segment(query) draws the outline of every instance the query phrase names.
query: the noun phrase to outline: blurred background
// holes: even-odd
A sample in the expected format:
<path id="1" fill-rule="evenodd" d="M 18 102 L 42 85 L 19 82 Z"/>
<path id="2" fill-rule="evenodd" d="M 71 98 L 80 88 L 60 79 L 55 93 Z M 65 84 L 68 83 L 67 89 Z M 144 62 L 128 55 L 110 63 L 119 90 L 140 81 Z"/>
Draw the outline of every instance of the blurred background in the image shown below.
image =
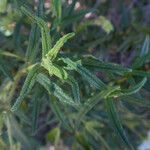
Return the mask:
<path id="1" fill-rule="evenodd" d="M 115 149 L 125 149 L 115 136 L 113 131 L 107 123 L 105 113 L 100 111 L 102 106 L 96 108 L 90 113 L 85 126 L 87 127 L 91 125 L 91 122 L 95 121 L 94 135 L 87 130 L 82 129 L 78 134 L 75 139 L 73 134 L 60 127 L 58 121 L 54 116 L 48 104 L 45 100 L 46 96 L 41 98 L 44 102 L 40 104 L 40 111 L 37 117 L 37 128 L 35 132 L 31 134 L 31 127 L 30 122 L 32 122 L 32 108 L 34 102 L 29 105 L 31 105 L 30 109 L 27 109 L 27 102 L 22 104 L 22 111 L 14 116 L 10 115 L 10 119 L 3 119 L 2 112 L 8 110 L 12 102 L 16 97 L 24 81 L 24 77 L 18 79 L 16 87 L 12 89 L 11 82 L 8 82 L 8 78 L 16 75 L 18 70 L 22 67 L 25 61 L 25 55 L 28 44 L 29 36 L 31 29 L 31 23 L 27 17 L 23 16 L 20 10 L 19 10 L 21 6 L 26 6 L 35 13 L 38 6 L 38 0 L 0 0 L 0 63 L 6 66 L 8 71 L 7 78 L 3 76 L 4 71 L 0 72 L 0 106 L 1 115 L 0 113 L 0 143 L 2 150 L 8 149 L 7 145 L 8 143 L 6 133 L 7 122 L 11 121 L 13 131 L 16 137 L 14 149 L 19 149 L 21 143 L 27 146 L 23 146 L 26 150 L 30 149 L 31 143 L 35 143 L 31 149 L 35 149 L 38 144 L 41 150 L 53 150 L 56 143 L 61 150 L 78 149 L 76 143 L 80 144 L 82 148 L 86 150 L 90 149 Z M 72 31 L 76 33 L 76 36 L 64 46 L 64 53 L 72 57 L 77 58 L 82 55 L 92 55 L 103 61 L 116 63 L 126 67 L 137 69 L 148 72 L 150 71 L 150 1 L 148 0 L 62 0 L 62 15 L 61 22 L 58 21 L 52 11 L 51 0 L 44 0 L 44 14 L 42 18 L 46 21 L 51 29 L 52 41 L 54 43 L 63 35 Z M 135 149 L 144 150 L 150 149 L 150 136 L 148 139 L 148 132 L 150 129 L 150 112 L 149 108 L 137 105 L 130 105 L 125 102 L 125 110 L 120 103 L 118 108 L 126 130 Z M 137 97 L 145 97 L 146 99 L 150 99 L 150 80 L 148 80 L 144 90 Z M 111 81 L 118 80 L 121 82 L 119 78 L 108 73 L 102 73 L 98 71 L 96 75 L 107 80 L 106 74 L 110 75 Z M 38 51 L 36 61 L 40 60 L 41 54 L 39 50 Z M 112 137 L 114 137 L 116 141 L 111 141 Z M 26 101 L 30 100 L 30 94 Z M 94 115 L 95 119 L 91 120 L 89 118 L 93 118 Z M 95 117 L 98 113 L 100 117 Z M 117 143 L 121 147 L 116 147 Z M 100 132 L 100 136 L 96 134 Z M 112 132 L 112 136 L 108 135 Z M 97 123 L 102 120 L 102 123 Z"/>

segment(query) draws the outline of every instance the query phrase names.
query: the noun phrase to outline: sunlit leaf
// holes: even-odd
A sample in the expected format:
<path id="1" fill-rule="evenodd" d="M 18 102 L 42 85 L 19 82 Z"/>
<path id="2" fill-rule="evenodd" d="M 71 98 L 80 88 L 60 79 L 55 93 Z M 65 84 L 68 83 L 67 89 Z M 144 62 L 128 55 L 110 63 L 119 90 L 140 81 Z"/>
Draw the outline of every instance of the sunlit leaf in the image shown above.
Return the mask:
<path id="1" fill-rule="evenodd" d="M 103 16 L 100 16 L 95 22 L 95 24 L 100 25 L 105 32 L 109 34 L 110 32 L 114 30 L 114 28 L 112 24 L 108 19 Z"/>
<path id="2" fill-rule="evenodd" d="M 65 35 L 57 41 L 57 42 L 54 46 L 46 55 L 50 60 L 54 60 L 56 57 L 58 53 L 61 48 L 67 41 L 68 40 L 74 36 L 76 34 L 74 33 L 69 33 Z"/>

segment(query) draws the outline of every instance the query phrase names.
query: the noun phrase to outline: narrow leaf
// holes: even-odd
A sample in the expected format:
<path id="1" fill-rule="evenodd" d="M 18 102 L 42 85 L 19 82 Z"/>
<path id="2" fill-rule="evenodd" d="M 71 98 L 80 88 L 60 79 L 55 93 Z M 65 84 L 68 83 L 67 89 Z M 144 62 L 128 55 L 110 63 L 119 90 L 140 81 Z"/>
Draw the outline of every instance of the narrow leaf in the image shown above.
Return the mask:
<path id="1" fill-rule="evenodd" d="M 16 111 L 19 107 L 25 97 L 30 91 L 34 85 L 35 81 L 36 81 L 36 77 L 38 73 L 39 69 L 39 65 L 35 65 L 29 72 L 27 76 L 23 86 L 21 90 L 20 94 L 13 106 L 12 105 L 11 111 Z"/>
<path id="2" fill-rule="evenodd" d="M 61 109 L 57 101 L 55 100 L 57 99 L 52 97 L 51 102 L 51 107 L 54 113 L 58 119 L 59 121 L 66 129 L 71 130 L 70 126 L 67 124 L 66 116 L 65 115 L 63 111 L 61 111 Z"/>
<path id="3" fill-rule="evenodd" d="M 115 106 L 112 99 L 106 99 L 105 102 L 105 104 L 109 118 L 116 132 L 120 137 L 121 138 L 128 148 L 132 150 L 133 149 L 127 138 L 127 137 L 124 131 L 119 118 L 117 113 L 115 109 Z"/>
<path id="4" fill-rule="evenodd" d="M 40 73 L 37 77 L 37 81 L 48 91 L 48 93 L 53 95 L 57 97 L 60 101 L 61 102 L 66 103 L 72 106 L 76 107 L 79 105 L 75 103 L 71 97 L 70 97 L 65 93 L 64 92 L 59 86 L 49 80 L 49 78 L 45 76 L 46 75 Z"/>
<path id="5" fill-rule="evenodd" d="M 47 59 L 49 58 L 45 58 L 41 60 L 43 61 L 42 62 L 41 65 L 49 72 L 50 76 L 54 75 L 59 78 L 64 80 L 68 78 L 68 75 L 64 68 L 61 67 L 57 65 L 52 63 L 51 60 Z"/>
<path id="6" fill-rule="evenodd" d="M 147 107 L 150 108 L 150 101 L 148 99 L 136 97 L 134 96 L 129 95 L 131 96 L 128 96 L 124 95 L 126 96 L 122 96 L 121 95 L 120 100 L 126 101 L 130 103 L 137 104 L 139 106 Z"/>
<path id="7" fill-rule="evenodd" d="M 80 103 L 81 99 L 80 101 L 80 92 L 78 82 L 72 77 L 67 77 L 69 78 L 65 81 L 68 82 L 71 86 L 74 100 L 76 103 Z"/>
<path id="8" fill-rule="evenodd" d="M 99 17 L 99 18 L 95 20 L 95 24 L 98 25 L 100 25 L 104 31 L 108 34 L 112 31 L 114 30 L 114 28 L 112 24 L 106 17 L 102 16 Z"/>
<path id="9" fill-rule="evenodd" d="M 130 87 L 129 89 L 123 90 L 122 91 L 122 95 L 130 95 L 136 93 L 143 87 L 147 80 L 147 78 L 144 78 L 143 80 L 134 86 Z"/>
<path id="10" fill-rule="evenodd" d="M 115 86 L 117 87 L 108 87 L 108 89 L 106 90 L 102 90 L 100 93 L 96 94 L 87 100 L 84 104 L 80 109 L 77 117 L 77 127 L 78 127 L 80 123 L 83 119 L 84 116 L 95 106 L 103 99 L 105 99 L 111 95 L 111 93 L 112 93 L 119 89 L 121 87 Z"/>
<path id="11" fill-rule="evenodd" d="M 93 127 L 95 127 L 94 124 L 96 122 L 92 121 L 91 122 L 87 122 L 85 126 L 87 130 L 90 134 L 92 136 L 97 140 L 98 140 L 104 145 L 107 150 L 111 150 L 110 146 L 108 144 L 99 132 L 97 132 L 95 128 Z M 99 126 L 99 123 L 98 124 Z"/>
<path id="12" fill-rule="evenodd" d="M 133 70 L 131 74 L 134 75 L 139 76 L 143 77 L 141 76 L 145 77 L 150 78 L 150 72 L 148 71 L 137 70 Z"/>
<path id="13" fill-rule="evenodd" d="M 38 46 L 39 48 L 40 38 L 40 30 L 37 24 L 33 23 L 32 26 L 29 38 L 29 41 L 26 54 L 27 60 L 31 61 L 32 62 L 35 58 L 37 54 Z M 38 8 L 36 14 L 38 17 L 42 17 L 43 15 L 43 10 L 44 4 L 43 0 L 40 0 L 38 6 Z"/>
<path id="14" fill-rule="evenodd" d="M 52 1 L 52 6 L 54 15 L 59 19 L 61 19 L 62 11 L 62 1 L 60 0 L 52 0 L 51 3 Z"/>
<path id="15" fill-rule="evenodd" d="M 14 143 L 12 135 L 12 126 L 10 120 L 9 114 L 5 112 L 3 115 L 4 115 L 4 118 L 7 129 L 8 136 L 9 144 L 9 149 L 12 150 L 13 150 L 13 145 Z"/>
<path id="16" fill-rule="evenodd" d="M 150 37 L 148 34 L 145 39 L 141 50 L 140 57 L 137 57 L 134 62 L 132 66 L 134 67 L 132 68 L 138 68 L 142 66 L 145 62 L 150 60 L 150 50 L 149 52 L 150 46 Z"/>
<path id="17" fill-rule="evenodd" d="M 2 61 L 1 57 L 0 59 L 0 72 L 1 70 L 3 74 L 11 80 L 13 80 L 13 78 L 7 67 L 7 63 L 6 65 L 4 61 Z"/>
<path id="18" fill-rule="evenodd" d="M 108 70 L 114 73 L 120 74 L 129 73 L 127 72 L 132 72 L 132 69 L 128 68 L 126 68 L 118 64 L 111 63 L 105 62 L 96 58 L 92 56 L 85 56 L 84 58 L 83 56 L 82 63 L 82 64 L 88 66 L 86 67 L 96 68 L 96 70 L 100 70 L 105 71 L 107 72 Z"/>
<path id="19" fill-rule="evenodd" d="M 68 58 L 62 58 L 63 61 L 65 61 L 63 62 L 67 64 L 69 68 L 75 70 L 86 80 L 87 80 L 87 83 L 88 81 L 90 85 L 98 89 L 102 89 L 106 88 L 106 85 L 98 78 L 89 71 L 84 67 L 80 64 L 76 62 L 74 62 Z"/>
<path id="20" fill-rule="evenodd" d="M 42 19 L 36 16 L 35 16 L 29 12 L 26 8 L 22 7 L 21 8 L 22 12 L 27 16 L 34 22 L 38 24 L 38 25 L 41 29 L 42 41 L 42 57 L 44 57 L 51 48 L 51 37 L 49 31 L 49 29 L 45 21 Z"/>
<path id="21" fill-rule="evenodd" d="M 47 133 L 47 141 L 49 141 L 49 140 L 53 142 L 54 140 L 54 146 L 56 150 L 59 150 L 59 146 L 60 134 L 61 133 L 60 128 L 56 127 L 57 128 L 54 128 Z"/>
<path id="22" fill-rule="evenodd" d="M 148 34 L 145 39 L 142 47 L 140 56 L 142 56 L 148 53 L 150 46 L 150 36 Z"/>
<path id="23" fill-rule="evenodd" d="M 52 49 L 50 50 L 46 56 L 51 60 L 54 60 L 56 57 L 58 53 L 61 48 L 67 41 L 68 40 L 74 36 L 76 34 L 74 33 L 69 33 L 63 36 L 63 37 L 59 39 Z"/>
<path id="24" fill-rule="evenodd" d="M 87 13 L 95 11 L 94 9 L 91 9 L 87 10 L 83 10 L 77 11 L 73 13 L 70 15 L 68 15 L 62 18 L 61 25 L 61 26 L 65 27 L 68 26 L 68 25 L 78 21 L 80 19 L 86 15 L 84 14 L 88 14 Z"/>
<path id="25" fill-rule="evenodd" d="M 33 108 L 32 113 L 32 133 L 34 134 L 36 132 L 37 128 L 38 115 L 39 115 L 41 107 L 42 99 L 41 101 L 43 94 L 43 90 L 40 89 L 42 88 L 39 88 L 35 91 L 37 91 L 34 96 L 33 99 L 33 106 L 32 110 Z"/>

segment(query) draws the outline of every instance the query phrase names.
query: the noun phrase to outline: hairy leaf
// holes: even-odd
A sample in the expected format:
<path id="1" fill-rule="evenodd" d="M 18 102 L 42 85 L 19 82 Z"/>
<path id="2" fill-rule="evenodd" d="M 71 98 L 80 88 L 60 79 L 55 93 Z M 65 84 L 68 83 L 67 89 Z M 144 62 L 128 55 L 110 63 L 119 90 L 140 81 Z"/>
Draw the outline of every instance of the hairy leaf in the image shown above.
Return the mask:
<path id="1" fill-rule="evenodd" d="M 35 58 L 37 54 L 38 46 L 39 48 L 40 36 L 40 30 L 37 24 L 33 23 L 32 26 L 29 38 L 29 41 L 26 54 L 27 60 L 31 61 L 32 62 Z M 42 0 L 40 0 L 38 6 L 38 8 L 36 14 L 38 17 L 43 17 L 43 13 L 44 1 Z"/>
<path id="2" fill-rule="evenodd" d="M 103 89 L 106 88 L 106 85 L 98 78 L 84 67 L 80 64 L 76 62 L 73 62 L 71 59 L 67 58 L 62 58 L 63 61 L 65 61 L 63 62 L 67 64 L 69 68 L 75 70 L 79 73 L 80 73 L 83 78 L 88 81 L 90 85 L 99 89 Z"/>
<path id="3" fill-rule="evenodd" d="M 42 19 L 36 16 L 35 16 L 29 12 L 26 8 L 22 7 L 21 8 L 22 12 L 27 16 L 34 22 L 38 24 L 38 25 L 41 29 L 42 41 L 42 57 L 44 57 L 51 48 L 51 37 L 49 31 L 49 29 L 45 21 Z"/>
<path id="4" fill-rule="evenodd" d="M 96 58 L 92 56 L 85 56 L 87 57 L 83 57 L 82 62 L 82 64 L 87 66 L 88 67 L 94 68 L 97 70 L 107 71 L 105 72 L 110 71 L 114 73 L 121 74 L 122 74 L 130 72 L 132 72 L 132 69 L 128 68 L 126 68 L 118 64 L 111 63 L 105 62 L 101 60 L 99 60 Z"/>
<path id="5" fill-rule="evenodd" d="M 39 74 L 37 77 L 37 81 L 48 91 L 48 93 L 53 95 L 57 97 L 60 101 L 61 102 L 66 103 L 72 106 L 76 107 L 79 105 L 75 103 L 71 97 L 70 97 L 65 93 L 64 92 L 59 86 L 49 80 L 50 79 L 43 74 Z"/>
<path id="6" fill-rule="evenodd" d="M 64 80 L 68 78 L 68 75 L 66 71 L 61 67 L 52 63 L 51 60 L 47 59 L 49 58 L 44 58 L 42 61 L 41 65 L 47 70 L 48 70 L 48 71 L 50 75 L 54 75 L 59 78 Z"/>
<path id="7" fill-rule="evenodd" d="M 39 65 L 38 64 L 34 66 L 33 67 L 29 72 L 27 76 L 23 86 L 20 92 L 20 94 L 13 106 L 12 105 L 11 111 L 16 111 L 19 107 L 25 97 L 30 91 L 34 85 L 35 81 L 36 81 L 36 77 L 38 73 L 39 69 Z"/>
<path id="8" fill-rule="evenodd" d="M 57 42 L 54 46 L 46 55 L 50 60 L 54 60 L 56 57 L 60 49 L 64 44 L 64 43 L 68 42 L 66 41 L 68 40 L 74 36 L 76 34 L 74 33 L 69 33 L 65 35 L 57 41 Z"/>
<path id="9" fill-rule="evenodd" d="M 80 101 L 80 92 L 78 82 L 72 77 L 68 77 L 67 81 L 65 82 L 68 82 L 71 86 L 73 94 L 74 101 L 77 103 L 80 103 L 81 99 Z"/>

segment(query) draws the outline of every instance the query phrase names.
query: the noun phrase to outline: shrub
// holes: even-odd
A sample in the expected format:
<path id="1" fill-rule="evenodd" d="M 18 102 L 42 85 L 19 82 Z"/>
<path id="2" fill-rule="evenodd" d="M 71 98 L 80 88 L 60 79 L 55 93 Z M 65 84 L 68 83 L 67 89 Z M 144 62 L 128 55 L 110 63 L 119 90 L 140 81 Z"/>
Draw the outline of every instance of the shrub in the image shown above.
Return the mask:
<path id="1" fill-rule="evenodd" d="M 3 0 L 0 3 L 2 20 L 0 22 L 1 31 L 0 68 L 1 73 L 0 78 L 0 129 L 1 133 L 0 144 L 3 149 L 24 149 L 28 150 L 38 149 L 43 145 L 49 143 L 57 149 L 65 149 L 65 145 L 70 149 L 135 149 L 144 137 L 148 127 L 148 109 L 150 106 L 149 100 L 150 78 L 149 66 L 150 54 L 149 50 L 150 44 L 149 29 L 146 22 L 144 24 L 135 22 L 139 14 L 132 14 L 132 11 L 138 12 L 140 8 L 136 7 L 128 11 L 127 7 L 124 2 L 120 2 L 121 14 L 120 27 L 114 24 L 106 18 L 106 11 L 110 9 L 109 2 L 105 1 L 93 6 L 92 1 L 82 2 L 86 9 L 80 8 L 76 8 L 79 3 L 75 0 L 70 4 L 66 1 L 56 0 L 52 0 L 49 7 L 47 1 L 39 0 L 38 3 L 33 1 L 15 0 L 11 2 Z M 110 52 L 117 57 L 113 60 Z M 125 61 L 121 58 L 125 56 Z M 91 18 L 87 19 L 88 14 Z"/>

